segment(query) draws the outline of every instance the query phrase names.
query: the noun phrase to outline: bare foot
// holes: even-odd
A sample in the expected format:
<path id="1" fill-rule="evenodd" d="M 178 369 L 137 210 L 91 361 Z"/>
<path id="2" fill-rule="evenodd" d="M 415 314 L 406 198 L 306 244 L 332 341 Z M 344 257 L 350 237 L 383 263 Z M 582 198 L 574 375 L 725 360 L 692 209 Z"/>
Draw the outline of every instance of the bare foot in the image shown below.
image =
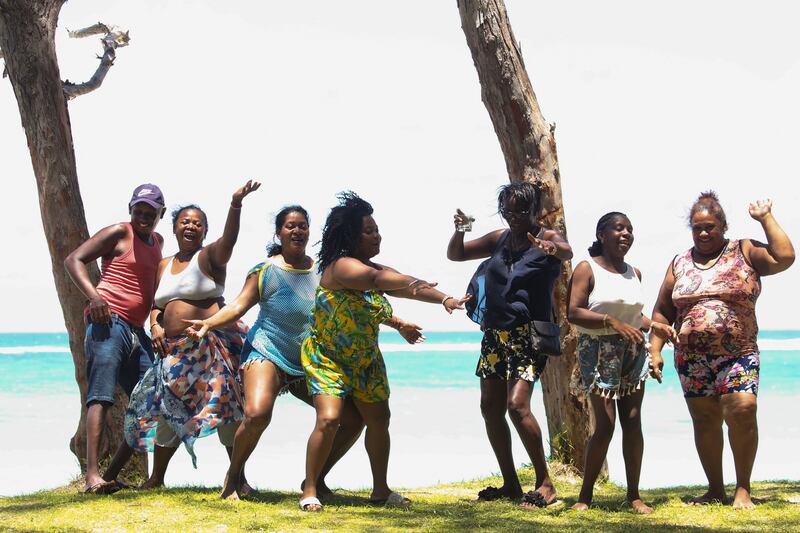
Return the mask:
<path id="1" fill-rule="evenodd" d="M 737 487 L 735 493 L 732 505 L 733 509 L 754 509 L 755 505 L 752 500 L 749 491 L 742 487 Z"/>
<path id="2" fill-rule="evenodd" d="M 653 508 L 647 505 L 640 499 L 629 500 L 630 507 L 636 512 L 640 514 L 650 514 L 653 512 Z"/>
<path id="3" fill-rule="evenodd" d="M 713 503 L 723 503 L 726 499 L 726 495 L 724 491 L 720 492 L 713 492 L 709 490 L 709 491 L 702 495 L 703 496 L 694 497 L 689 500 L 689 503 L 693 505 L 705 505 Z"/>
<path id="4" fill-rule="evenodd" d="M 164 485 L 163 481 L 155 478 L 151 477 L 143 483 L 136 489 L 139 490 L 151 490 L 163 487 Z"/>
<path id="5" fill-rule="evenodd" d="M 224 483 L 220 497 L 221 496 L 222 499 L 226 499 L 232 501 L 240 501 L 240 495 L 238 491 L 237 483 L 235 483 L 230 479 L 228 474 L 226 474 Z"/>
<path id="6" fill-rule="evenodd" d="M 255 492 L 255 489 L 249 485 L 249 483 L 245 480 L 240 484 L 238 492 L 241 497 L 245 498 L 251 495 Z"/>
<path id="7" fill-rule="evenodd" d="M 571 509 L 577 511 L 581 512 L 589 510 L 589 504 L 581 502 L 577 502 L 577 503 L 573 505 Z"/>

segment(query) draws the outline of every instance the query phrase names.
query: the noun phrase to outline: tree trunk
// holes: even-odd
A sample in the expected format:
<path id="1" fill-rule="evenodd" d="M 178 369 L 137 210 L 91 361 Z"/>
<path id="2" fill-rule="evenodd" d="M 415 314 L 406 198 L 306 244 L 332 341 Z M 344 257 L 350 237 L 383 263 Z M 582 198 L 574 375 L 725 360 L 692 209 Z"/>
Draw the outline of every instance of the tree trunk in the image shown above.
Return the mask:
<path id="1" fill-rule="evenodd" d="M 554 125 L 548 125 L 543 117 L 524 65 L 519 47 L 513 35 L 503 0 L 457 0 L 463 29 L 477 70 L 482 91 L 482 99 L 489 113 L 503 152 L 510 180 L 533 182 L 542 189 L 542 211 L 539 218 L 541 224 L 567 235 L 560 185 L 560 177 L 554 135 Z M 552 457 L 573 465 L 582 471 L 585 446 L 593 425 L 590 405 L 585 397 L 574 395 L 570 388 L 571 376 L 576 367 L 576 334 L 566 319 L 567 284 L 572 271 L 571 263 L 566 261 L 556 285 L 554 295 L 562 333 L 563 356 L 550 358 L 542 378 L 542 385 L 552 453 Z"/>
<path id="2" fill-rule="evenodd" d="M 69 277 L 63 265 L 66 256 L 89 237 L 77 176 L 70 121 L 56 54 L 54 36 L 60 9 L 65 0 L 0 0 L 0 47 L 3 51 L 5 64 L 18 104 L 21 120 L 26 136 L 37 186 L 41 216 L 51 258 L 54 280 L 68 335 L 75 368 L 75 377 L 80 390 L 81 414 L 77 430 L 70 442 L 70 447 L 85 472 L 86 448 L 85 403 L 87 391 L 84 345 L 85 327 L 83 317 L 86 299 Z M 108 457 L 122 438 L 122 420 L 127 401 L 118 386 L 115 404 L 103 429 L 100 457 Z M 99 276 L 96 264 L 92 264 L 89 271 L 95 281 Z M 139 470 L 145 464 L 141 458 L 134 463 Z"/>

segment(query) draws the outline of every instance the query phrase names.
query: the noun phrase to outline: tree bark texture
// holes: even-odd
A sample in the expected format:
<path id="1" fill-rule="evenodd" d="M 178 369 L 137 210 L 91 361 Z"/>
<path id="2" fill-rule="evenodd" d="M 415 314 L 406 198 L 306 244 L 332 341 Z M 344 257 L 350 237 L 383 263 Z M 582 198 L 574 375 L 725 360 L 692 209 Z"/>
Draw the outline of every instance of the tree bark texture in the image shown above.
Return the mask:
<path id="1" fill-rule="evenodd" d="M 49 250 L 57 294 L 61 305 L 75 368 L 75 377 L 80 390 L 81 414 L 76 432 L 69 443 L 84 472 L 86 456 L 86 402 L 87 387 L 84 345 L 85 328 L 83 315 L 86 299 L 69 277 L 63 265 L 66 256 L 89 237 L 77 175 L 70 121 L 56 54 L 54 36 L 60 9 L 65 0 L 0 0 L 0 47 L 3 51 L 5 64 L 16 98 L 29 149 L 36 181 L 43 227 Z M 122 439 L 122 421 L 127 400 L 118 386 L 115 404 L 104 426 L 100 457 L 108 457 Z M 89 271 L 95 281 L 100 277 L 96 264 L 92 264 Z M 140 458 L 135 467 L 141 469 L 144 463 Z"/>
<path id="2" fill-rule="evenodd" d="M 513 35 L 503 0 L 457 0 L 462 26 L 479 78 L 483 101 L 488 111 L 503 152 L 509 177 L 512 182 L 527 181 L 535 184 L 542 190 L 542 210 L 538 219 L 542 225 L 567 235 L 560 184 L 560 176 L 554 134 L 555 127 L 545 121 L 524 65 L 520 49 Z M 566 319 L 567 284 L 572 271 L 570 262 L 566 260 L 555 288 L 554 297 L 562 333 L 563 356 L 550 358 L 542 378 L 544 401 L 553 456 L 582 470 L 587 439 L 591 434 L 593 423 L 590 405 L 584 395 L 577 395 L 570 389 L 570 380 L 576 368 L 576 333 Z"/>

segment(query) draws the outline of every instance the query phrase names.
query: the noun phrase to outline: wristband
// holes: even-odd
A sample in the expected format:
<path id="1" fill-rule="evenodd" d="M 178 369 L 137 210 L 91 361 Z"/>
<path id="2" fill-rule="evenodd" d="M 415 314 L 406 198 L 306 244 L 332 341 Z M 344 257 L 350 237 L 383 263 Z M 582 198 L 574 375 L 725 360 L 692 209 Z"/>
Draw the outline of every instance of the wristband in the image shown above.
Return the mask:
<path id="1" fill-rule="evenodd" d="M 451 296 L 448 295 L 444 297 L 440 303 L 443 305 L 444 305 L 447 300 L 452 299 L 455 297 Z"/>
<path id="2" fill-rule="evenodd" d="M 608 328 L 609 327 L 607 323 L 609 316 L 608 318 L 608 314 L 604 314 L 603 319 L 603 324 L 604 328 Z"/>
<path id="3" fill-rule="evenodd" d="M 242 206 L 241 202 L 238 206 L 231 202 L 230 207 L 230 209 L 237 210 L 241 209 L 242 207 Z"/>

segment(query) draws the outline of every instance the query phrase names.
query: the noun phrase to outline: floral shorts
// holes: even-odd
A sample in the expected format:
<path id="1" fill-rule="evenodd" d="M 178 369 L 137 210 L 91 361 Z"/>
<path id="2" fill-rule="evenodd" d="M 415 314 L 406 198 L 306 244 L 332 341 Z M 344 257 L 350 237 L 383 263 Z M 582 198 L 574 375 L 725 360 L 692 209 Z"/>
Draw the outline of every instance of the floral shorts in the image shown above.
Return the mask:
<path id="1" fill-rule="evenodd" d="M 371 353 L 364 354 L 347 362 L 328 357 L 308 336 L 304 342 L 301 355 L 309 395 L 323 395 L 336 396 L 341 398 L 350 397 L 365 403 L 375 403 L 389 400 L 389 389 L 388 378 L 384 361 L 380 351 L 376 349 Z"/>
<path id="2" fill-rule="evenodd" d="M 744 392 L 757 394 L 759 382 L 760 354 L 756 352 L 741 356 L 731 355 L 716 356 L 708 354 L 688 353 L 675 351 L 675 366 L 686 398 L 718 396 L 736 392 Z"/>
<path id="3" fill-rule="evenodd" d="M 584 391 L 615 399 L 621 398 L 638 390 L 648 375 L 650 357 L 643 343 L 632 343 L 626 340 L 620 335 L 602 335 L 598 336 L 579 334 L 577 344 L 580 376 L 578 387 Z"/>
<path id="4" fill-rule="evenodd" d="M 494 329 L 490 328 L 485 329 L 481 345 L 481 353 L 476 371 L 477 376 L 484 379 L 522 380 L 536 383 L 545 367 L 547 360 L 547 355 L 534 352 L 530 341 L 530 324 L 526 323 L 511 330 Z"/>

